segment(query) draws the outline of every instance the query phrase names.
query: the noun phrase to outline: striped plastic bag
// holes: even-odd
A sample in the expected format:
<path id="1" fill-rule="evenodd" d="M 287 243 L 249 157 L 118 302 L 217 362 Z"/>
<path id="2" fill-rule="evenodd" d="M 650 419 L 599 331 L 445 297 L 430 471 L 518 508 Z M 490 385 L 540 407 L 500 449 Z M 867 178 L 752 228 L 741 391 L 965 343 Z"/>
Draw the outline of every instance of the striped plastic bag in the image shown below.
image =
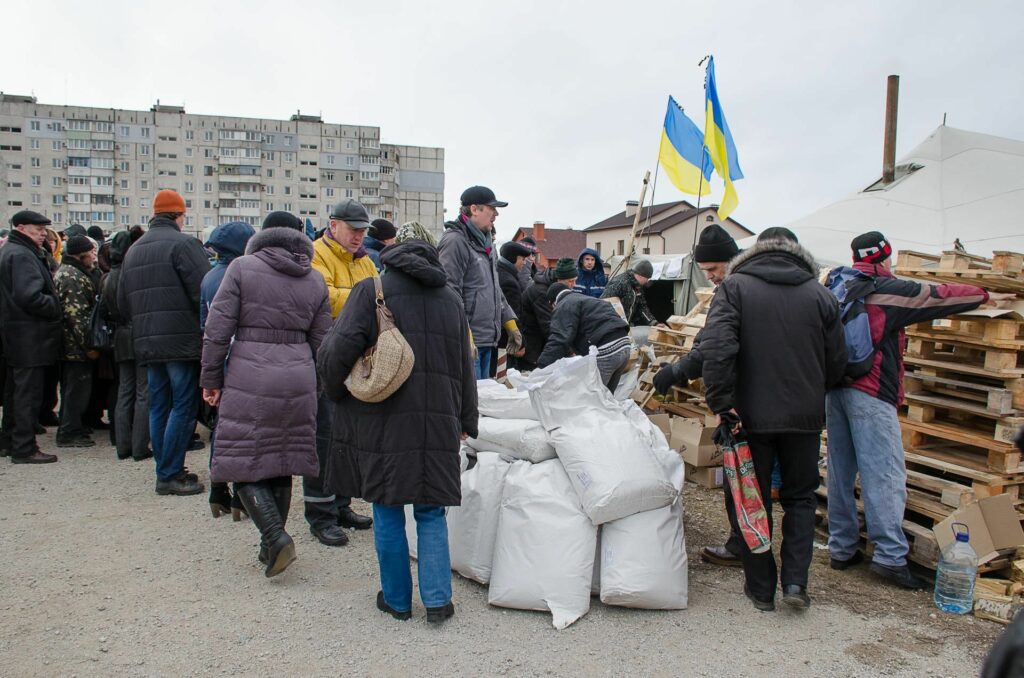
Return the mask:
<path id="1" fill-rule="evenodd" d="M 771 538 L 767 514 L 760 491 L 749 446 L 741 433 L 734 435 L 731 429 L 732 423 L 724 420 L 715 432 L 715 441 L 723 448 L 723 470 L 736 513 L 737 522 L 745 542 L 752 553 L 757 554 L 768 552 L 771 548 Z"/>

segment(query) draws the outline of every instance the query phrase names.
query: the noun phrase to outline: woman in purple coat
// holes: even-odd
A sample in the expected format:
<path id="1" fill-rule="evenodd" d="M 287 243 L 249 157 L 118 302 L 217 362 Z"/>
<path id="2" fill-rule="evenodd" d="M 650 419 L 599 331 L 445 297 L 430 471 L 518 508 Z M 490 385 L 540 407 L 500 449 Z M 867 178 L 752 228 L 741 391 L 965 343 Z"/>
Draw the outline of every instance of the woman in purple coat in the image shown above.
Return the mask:
<path id="1" fill-rule="evenodd" d="M 259 560 L 266 565 L 266 577 L 278 575 L 295 560 L 294 542 L 284 529 L 291 501 L 292 475 L 316 476 L 319 468 L 314 443 L 317 388 L 315 365 L 316 352 L 332 321 L 325 279 L 311 268 L 312 243 L 301 231 L 301 222 L 292 215 L 288 227 L 266 227 L 249 241 L 245 255 L 231 263 L 210 308 L 205 330 L 200 383 L 205 401 L 219 408 L 216 436 L 217 443 L 211 461 L 211 481 L 233 482 L 246 510 L 262 534 Z"/>

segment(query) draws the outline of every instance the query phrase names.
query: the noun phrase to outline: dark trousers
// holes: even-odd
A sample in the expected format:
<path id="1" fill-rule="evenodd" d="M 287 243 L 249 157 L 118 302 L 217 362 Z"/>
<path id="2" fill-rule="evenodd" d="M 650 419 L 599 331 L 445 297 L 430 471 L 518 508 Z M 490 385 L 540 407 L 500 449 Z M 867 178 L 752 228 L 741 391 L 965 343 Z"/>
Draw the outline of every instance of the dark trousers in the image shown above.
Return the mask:
<path id="1" fill-rule="evenodd" d="M 148 369 L 133 361 L 117 362 L 118 382 L 117 400 L 113 416 L 117 454 L 119 458 L 141 457 L 146 454 L 150 443 L 149 430 L 149 408 Z"/>
<path id="2" fill-rule="evenodd" d="M 35 427 L 43 394 L 44 367 L 7 367 L 4 385 L 3 420 L 2 428 L 6 439 L 9 435 L 11 456 L 20 457 L 27 457 L 39 451 L 35 438 Z"/>
<path id="3" fill-rule="evenodd" d="M 42 396 L 40 410 L 40 419 L 45 416 L 48 417 L 55 416 L 55 412 L 58 404 L 58 396 L 60 377 L 60 369 L 59 364 L 54 364 L 49 366 L 44 367 L 43 377 Z"/>
<path id="4" fill-rule="evenodd" d="M 304 509 L 305 518 L 311 527 L 322 528 L 338 524 L 339 510 L 351 505 L 351 498 L 337 496 L 325 487 L 325 477 L 327 458 L 329 454 L 331 435 L 331 401 L 325 396 L 321 394 L 318 398 L 316 425 L 316 450 L 320 467 L 319 475 L 315 477 L 303 477 Z"/>
<path id="5" fill-rule="evenodd" d="M 64 361 L 61 365 L 61 396 L 60 423 L 56 436 L 58 441 L 66 441 L 86 434 L 82 420 L 88 406 L 92 387 L 93 367 L 92 362 Z"/>
<path id="6" fill-rule="evenodd" d="M 782 477 L 779 500 L 783 508 L 781 555 L 781 584 L 806 586 L 813 552 L 816 501 L 815 492 L 819 484 L 818 464 L 821 433 L 789 433 L 785 434 L 748 434 L 748 442 L 763 501 L 768 515 L 769 528 L 774 535 L 772 515 L 771 479 L 774 462 L 778 458 Z M 779 578 L 774 554 L 770 551 L 762 554 L 752 554 L 742 538 L 740 548 L 746 582 L 750 591 L 759 598 L 774 598 Z M 727 492 L 728 512 L 733 531 L 740 533 L 731 497 Z"/>

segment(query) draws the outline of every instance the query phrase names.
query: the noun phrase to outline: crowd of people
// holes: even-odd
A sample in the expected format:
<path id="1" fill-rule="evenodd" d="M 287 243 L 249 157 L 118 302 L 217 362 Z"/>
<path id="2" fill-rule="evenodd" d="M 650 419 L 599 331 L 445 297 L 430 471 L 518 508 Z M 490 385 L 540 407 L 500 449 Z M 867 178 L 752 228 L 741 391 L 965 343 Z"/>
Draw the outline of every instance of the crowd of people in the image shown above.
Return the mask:
<path id="1" fill-rule="evenodd" d="M 88 447 L 105 409 L 118 459 L 154 459 L 156 494 L 195 495 L 207 489 L 184 463 L 199 420 L 210 428 L 210 513 L 250 518 L 262 537 L 256 557 L 269 577 L 282 573 L 297 557 L 287 528 L 294 476 L 302 477 L 304 515 L 312 535 L 324 546 L 344 546 L 348 529 L 373 529 L 381 583 L 376 606 L 399 620 L 410 618 L 413 591 L 405 526 L 407 505 L 416 524 L 420 594 L 429 621 L 442 622 L 454 613 L 444 507 L 460 504 L 459 443 L 477 435 L 477 380 L 494 377 L 502 347 L 511 366 L 528 371 L 595 348 L 602 382 L 614 392 L 632 351 L 631 327 L 658 324 L 644 294 L 654 267 L 642 259 L 609 280 L 599 253 L 591 248 L 538 269 L 536 243 L 527 238 L 495 247 L 494 224 L 503 203 L 488 187 L 474 186 L 462 193 L 460 209 L 437 243 L 416 223 L 397 228 L 350 198 L 332 206 L 327 227 L 311 241 L 298 217 L 282 211 L 268 214 L 259 230 L 239 221 L 219 225 L 204 242 L 184 233 L 186 202 L 172 189 L 157 192 L 150 223 L 104 237 L 103 231 L 72 226 L 58 235 L 44 214 L 18 211 L 0 253 L 0 329 L 5 364 L 0 452 L 20 464 L 56 463 L 58 456 L 41 451 L 35 436 L 55 424 L 57 447 Z M 690 379 L 704 378 L 709 409 L 748 441 L 770 520 L 773 469 L 783 510 L 781 582 L 784 603 L 807 608 L 807 576 L 812 552 L 820 434 L 827 421 L 831 567 L 843 570 L 861 562 L 854 481 L 859 472 L 870 539 L 876 545 L 871 570 L 902 587 L 919 586 L 907 567 L 902 521 L 906 474 L 895 410 L 902 401 L 903 326 L 992 303 L 998 296 L 968 285 L 927 285 L 895 279 L 889 269 L 891 244 L 877 231 L 853 239 L 853 265 L 842 270 L 847 305 L 818 280 L 818 264 L 788 229 L 768 229 L 744 252 L 720 225 L 703 229 L 693 257 L 716 290 L 705 326 L 687 357 L 658 371 L 654 386 L 663 393 Z M 409 376 L 391 396 L 372 403 L 353 396 L 350 379 L 378 338 L 378 308 L 387 307 L 415 359 Z M 744 567 L 747 596 L 759 610 L 772 610 L 780 577 L 772 553 L 752 554 L 742 539 L 729 493 L 725 495 L 732 532 L 728 543 L 701 551 L 707 561 Z M 853 372 L 844 325 L 851 298 L 870 321 L 870 356 Z M 352 510 L 352 496 L 372 503 L 373 517 Z"/>

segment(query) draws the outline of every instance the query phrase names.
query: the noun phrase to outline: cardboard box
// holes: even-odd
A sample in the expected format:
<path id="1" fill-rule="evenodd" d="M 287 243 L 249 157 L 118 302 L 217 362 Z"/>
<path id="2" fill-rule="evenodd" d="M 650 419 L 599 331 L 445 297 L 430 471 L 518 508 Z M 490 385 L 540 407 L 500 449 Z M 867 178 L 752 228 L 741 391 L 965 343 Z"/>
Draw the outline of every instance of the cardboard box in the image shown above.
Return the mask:
<path id="1" fill-rule="evenodd" d="M 658 427 L 665 435 L 667 441 L 671 441 L 672 432 L 671 431 L 671 424 L 673 417 L 668 414 L 656 414 L 652 415 L 648 415 L 650 421 Z"/>
<path id="2" fill-rule="evenodd" d="M 711 467 L 695 467 L 687 463 L 685 466 L 685 478 L 686 480 L 708 488 L 717 488 L 722 486 L 723 482 L 723 469 L 721 466 Z"/>
<path id="3" fill-rule="evenodd" d="M 979 558 L 980 565 L 996 558 L 1001 550 L 1014 549 L 1024 544 L 1024 534 L 1011 497 L 1005 493 L 969 503 L 954 512 L 946 519 L 934 527 L 934 532 L 939 549 L 943 549 L 955 541 L 953 523 L 963 523 L 967 525 L 970 537 L 969 542 Z"/>
<path id="4" fill-rule="evenodd" d="M 671 427 L 670 447 L 679 450 L 685 462 L 696 467 L 704 467 L 722 465 L 722 452 L 713 442 L 714 429 L 704 426 L 699 419 L 680 417 L 672 420 Z"/>

